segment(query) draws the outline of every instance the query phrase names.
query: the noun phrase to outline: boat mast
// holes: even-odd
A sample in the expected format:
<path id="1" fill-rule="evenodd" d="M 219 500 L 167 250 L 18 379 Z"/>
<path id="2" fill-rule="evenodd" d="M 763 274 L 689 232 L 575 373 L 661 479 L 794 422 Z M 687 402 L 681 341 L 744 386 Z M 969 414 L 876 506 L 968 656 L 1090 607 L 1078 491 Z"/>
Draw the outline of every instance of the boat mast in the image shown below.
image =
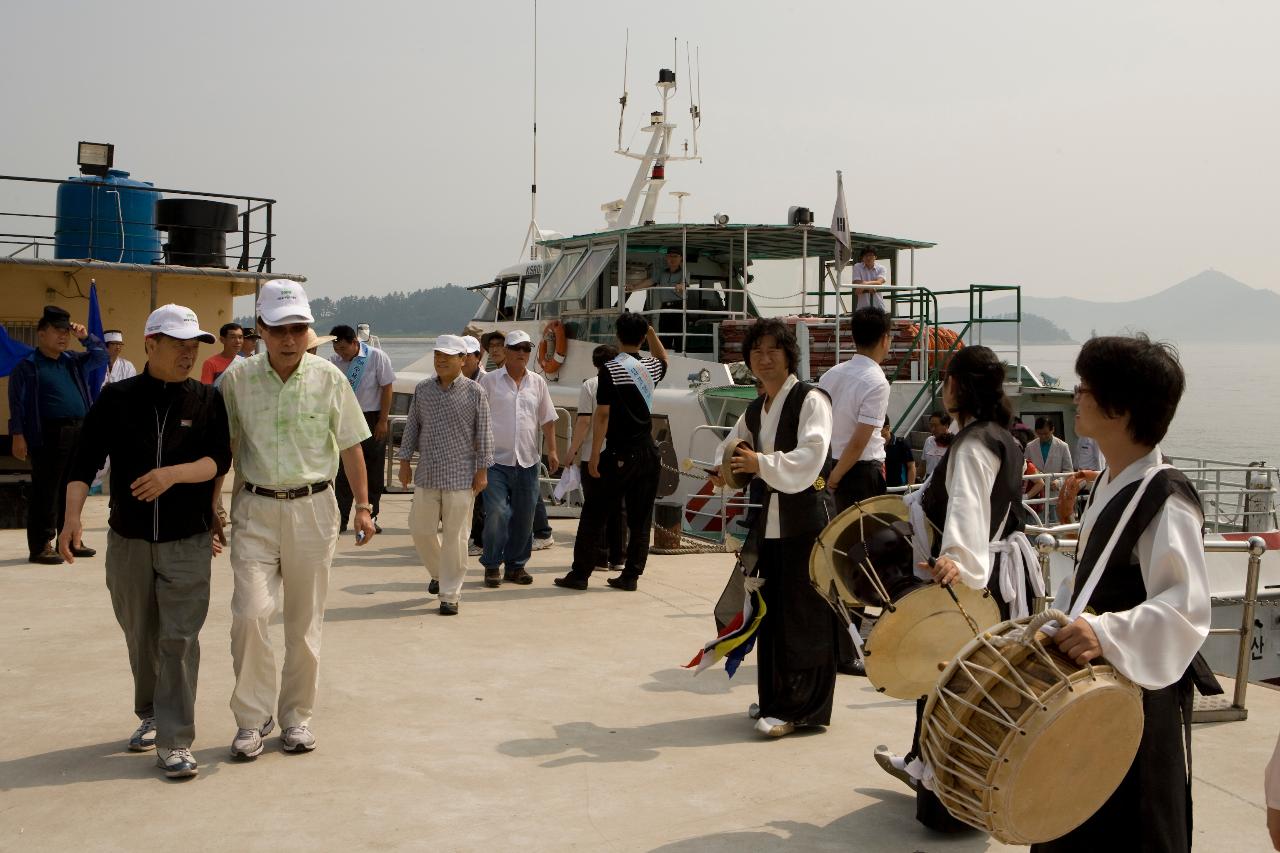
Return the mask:
<path id="1" fill-rule="evenodd" d="M 532 128 L 532 170 L 530 223 L 520 253 L 522 259 L 527 256 L 528 260 L 537 260 L 540 253 L 537 243 L 540 233 L 537 223 L 537 169 L 538 165 L 537 146 L 537 0 L 533 0 L 533 39 L 532 106 L 533 119 Z"/>

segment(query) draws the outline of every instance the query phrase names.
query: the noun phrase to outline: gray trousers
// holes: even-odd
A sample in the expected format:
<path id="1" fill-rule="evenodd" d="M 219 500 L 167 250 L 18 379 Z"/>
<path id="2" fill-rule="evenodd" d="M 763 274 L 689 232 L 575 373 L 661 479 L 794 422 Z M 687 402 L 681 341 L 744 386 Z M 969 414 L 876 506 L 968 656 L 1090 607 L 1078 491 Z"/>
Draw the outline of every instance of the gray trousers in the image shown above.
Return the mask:
<path id="1" fill-rule="evenodd" d="M 191 747 L 194 737 L 194 711 L 200 655 L 198 636 L 207 615 L 210 593 L 211 550 L 209 532 L 170 542 L 156 543 L 124 537 L 109 529 L 105 561 L 106 579 L 116 617 L 125 635 L 134 681 L 134 710 L 139 718 L 155 716 L 159 748 Z"/>

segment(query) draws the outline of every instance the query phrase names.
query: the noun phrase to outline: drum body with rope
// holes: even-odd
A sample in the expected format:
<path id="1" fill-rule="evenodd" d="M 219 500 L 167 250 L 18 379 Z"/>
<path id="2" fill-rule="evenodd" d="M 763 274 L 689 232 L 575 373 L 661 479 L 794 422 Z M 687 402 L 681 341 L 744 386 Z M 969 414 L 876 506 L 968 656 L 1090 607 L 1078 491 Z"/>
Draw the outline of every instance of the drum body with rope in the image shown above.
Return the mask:
<path id="1" fill-rule="evenodd" d="M 923 712 L 920 740 L 922 756 L 932 775 L 931 787 L 953 816 L 1011 846 L 1039 843 L 1062 837 L 1093 815 L 1116 790 L 1134 760 L 1143 732 L 1142 690 L 1101 660 L 1080 667 L 1037 632 L 1049 618 L 1065 624 L 1069 618 L 1055 610 L 1028 619 L 1004 622 L 982 633 L 960 650 L 939 678 Z"/>
<path id="2" fill-rule="evenodd" d="M 566 359 L 567 349 L 567 338 L 563 323 L 557 319 L 553 319 L 544 326 L 538 348 L 537 355 L 538 362 L 544 372 L 549 375 L 557 372 Z"/>
<path id="3" fill-rule="evenodd" d="M 845 607 L 882 607 L 882 612 L 868 635 L 863 653 L 867 677 L 877 690 L 895 698 L 916 699 L 926 695 L 936 683 L 939 666 L 974 637 L 978 630 L 999 621 L 999 607 L 987 590 L 973 590 L 958 584 L 949 589 L 917 577 L 913 566 L 921 559 L 913 550 L 908 508 L 899 495 L 884 495 L 859 502 L 836 517 L 821 534 L 810 556 L 810 581 L 838 613 Z"/>

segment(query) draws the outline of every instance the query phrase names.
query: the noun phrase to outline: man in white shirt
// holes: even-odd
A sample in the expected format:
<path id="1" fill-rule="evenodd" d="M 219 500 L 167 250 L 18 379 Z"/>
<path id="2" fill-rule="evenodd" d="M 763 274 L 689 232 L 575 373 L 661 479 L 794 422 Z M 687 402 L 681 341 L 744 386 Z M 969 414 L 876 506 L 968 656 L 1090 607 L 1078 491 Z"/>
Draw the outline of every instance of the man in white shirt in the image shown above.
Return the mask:
<path id="1" fill-rule="evenodd" d="M 884 267 L 876 263 L 876 253 L 874 248 L 868 247 L 862 251 L 860 262 L 853 267 L 852 280 L 855 286 L 855 310 L 867 307 L 874 307 L 887 312 L 886 303 L 878 291 L 878 287 L 887 284 L 887 275 Z"/>
<path id="2" fill-rule="evenodd" d="M 831 398 L 833 417 L 831 452 L 836 461 L 827 483 L 834 495 L 838 511 L 843 511 L 856 502 L 885 493 L 886 485 L 884 472 L 885 446 L 881 432 L 887 415 L 890 387 L 880 363 L 888 353 L 891 340 L 891 326 L 887 313 L 877 308 L 861 308 L 852 316 L 852 332 L 857 352 L 852 358 L 827 371 L 820 379 L 819 386 Z"/>
<path id="3" fill-rule="evenodd" d="M 1106 461 L 1095 439 L 1085 436 L 1079 436 L 1077 442 L 1074 458 L 1076 470 L 1101 472 L 1106 466 Z"/>
<path id="4" fill-rule="evenodd" d="M 358 340 L 357 332 L 348 325 L 332 327 L 334 353 L 328 359 L 345 374 L 352 388 L 372 434 L 361 445 L 365 463 L 369 500 L 373 505 L 372 515 L 377 533 L 382 531 L 377 521 L 384 484 L 386 441 L 389 430 L 389 417 L 395 373 L 389 357 L 374 345 Z M 340 533 L 346 531 L 353 498 L 341 464 L 335 490 L 340 516 Z"/>
<path id="5" fill-rule="evenodd" d="M 559 467 L 555 430 L 557 417 L 545 378 L 526 369 L 532 350 L 531 338 L 522 330 L 513 330 L 505 336 L 505 355 L 502 369 L 482 375 L 479 383 L 488 395 L 494 441 L 494 463 L 489 469 L 487 486 L 484 492 L 485 522 L 481 562 L 485 569 L 485 586 L 498 587 L 503 580 L 525 585 L 533 582 L 525 568 L 532 550 L 532 530 L 538 493 L 539 451 L 539 430 L 545 443 L 548 471 L 553 474 Z"/>
<path id="6" fill-rule="evenodd" d="M 137 372 L 135 366 L 121 355 L 124 347 L 124 341 L 122 331 L 113 329 L 104 331 L 103 337 L 109 361 L 103 384 L 105 385 L 135 376 Z"/>

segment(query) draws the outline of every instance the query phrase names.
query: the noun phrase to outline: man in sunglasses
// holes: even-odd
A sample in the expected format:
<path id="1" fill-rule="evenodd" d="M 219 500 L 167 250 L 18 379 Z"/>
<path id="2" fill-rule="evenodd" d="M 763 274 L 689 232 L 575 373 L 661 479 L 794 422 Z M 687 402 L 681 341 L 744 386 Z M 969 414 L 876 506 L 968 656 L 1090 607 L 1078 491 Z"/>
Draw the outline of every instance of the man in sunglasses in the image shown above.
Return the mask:
<path id="1" fill-rule="evenodd" d="M 231 747 L 232 758 L 251 760 L 263 752 L 262 738 L 273 729 L 277 715 L 282 726 L 281 747 L 288 752 L 309 752 L 317 743 L 309 728 L 317 693 L 320 639 L 329 572 L 341 522 L 332 484 L 341 461 L 355 499 L 357 544 L 366 544 L 375 533 L 361 442 L 370 437 L 370 429 L 346 375 L 328 360 L 306 353 L 313 318 L 304 289 L 294 281 L 274 280 L 262 285 L 257 304 L 257 324 L 267 348 L 223 375 L 221 387 L 227 410 L 237 470 L 245 485 L 233 497 L 232 517 L 236 532 L 229 551 L 234 580 L 231 638 L 236 683 L 230 704 L 239 728 Z M 267 626 L 279 607 L 282 587 L 284 596 L 285 661 L 277 698 L 275 662 Z"/>
<path id="2" fill-rule="evenodd" d="M 494 463 L 489 469 L 484 497 L 485 521 L 481 562 L 485 568 L 485 586 L 498 587 L 503 580 L 525 585 L 533 582 L 525 567 L 533 547 L 533 523 L 538 496 L 539 434 L 541 430 L 550 474 L 559 468 L 555 430 L 557 417 L 545 378 L 526 369 L 532 349 L 531 337 L 523 330 L 513 330 L 505 336 L 505 354 L 502 368 L 483 375 L 479 383 L 488 395 L 494 444 Z"/>

